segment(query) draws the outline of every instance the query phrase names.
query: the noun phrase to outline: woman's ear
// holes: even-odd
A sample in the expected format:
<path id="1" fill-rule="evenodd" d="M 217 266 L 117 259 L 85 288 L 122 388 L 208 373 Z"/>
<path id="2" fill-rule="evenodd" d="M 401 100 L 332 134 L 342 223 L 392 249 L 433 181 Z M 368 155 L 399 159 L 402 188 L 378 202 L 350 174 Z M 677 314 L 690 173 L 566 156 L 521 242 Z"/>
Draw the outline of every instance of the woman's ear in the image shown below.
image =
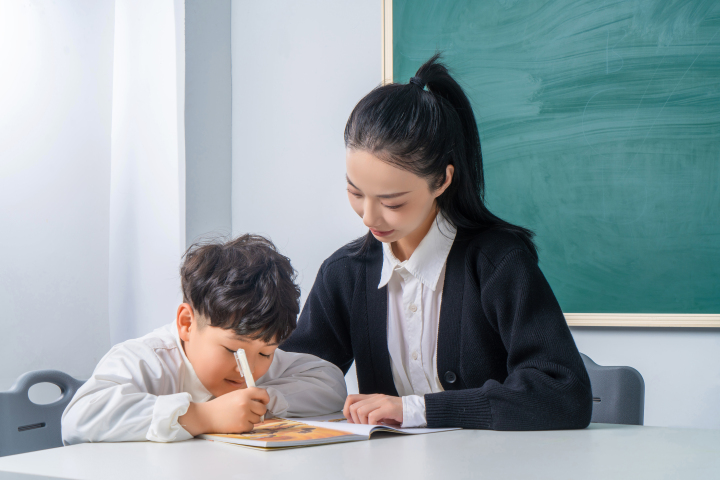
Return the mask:
<path id="1" fill-rule="evenodd" d="M 449 164 L 446 168 L 446 177 L 444 182 L 438 189 L 433 192 L 435 198 L 439 197 L 443 192 L 450 186 L 454 172 L 454 166 Z"/>
<path id="2" fill-rule="evenodd" d="M 187 342 L 190 340 L 190 332 L 195 326 L 194 312 L 192 306 L 187 303 L 183 303 L 178 307 L 176 321 L 179 336 L 182 341 Z"/>

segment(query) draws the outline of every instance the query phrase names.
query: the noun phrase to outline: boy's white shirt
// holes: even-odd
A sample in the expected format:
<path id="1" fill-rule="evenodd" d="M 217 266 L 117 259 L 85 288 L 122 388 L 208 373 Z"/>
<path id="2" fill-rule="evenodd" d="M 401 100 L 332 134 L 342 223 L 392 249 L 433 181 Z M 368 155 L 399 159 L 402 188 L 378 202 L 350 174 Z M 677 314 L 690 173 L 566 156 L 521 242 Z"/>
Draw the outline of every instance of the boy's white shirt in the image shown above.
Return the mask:
<path id="1" fill-rule="evenodd" d="M 115 346 L 101 359 L 91 377 L 77 392 L 64 411 L 62 418 L 62 438 L 66 445 L 85 442 L 151 441 L 166 442 L 187 440 L 193 437 L 178 423 L 178 418 L 186 413 L 190 403 L 205 402 L 214 398 L 202 384 L 185 354 L 174 322 L 139 338 L 126 341 Z M 342 410 L 347 393 L 343 374 L 338 367 L 313 355 L 287 352 L 277 349 L 269 370 L 256 381 L 257 386 L 267 389 L 270 399 L 268 409 L 273 415 L 286 417 L 320 415 Z"/>

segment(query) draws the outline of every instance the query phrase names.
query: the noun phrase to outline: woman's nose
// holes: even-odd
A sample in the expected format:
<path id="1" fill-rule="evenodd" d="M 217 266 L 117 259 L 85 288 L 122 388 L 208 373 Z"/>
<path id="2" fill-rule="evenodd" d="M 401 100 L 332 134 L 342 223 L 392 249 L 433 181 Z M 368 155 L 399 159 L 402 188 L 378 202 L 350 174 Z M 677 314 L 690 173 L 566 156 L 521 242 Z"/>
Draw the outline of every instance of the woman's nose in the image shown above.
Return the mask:
<path id="1" fill-rule="evenodd" d="M 373 202 L 366 201 L 364 207 L 363 221 L 365 225 L 369 228 L 375 227 L 379 225 L 379 221 L 380 217 L 376 206 L 371 203 Z"/>

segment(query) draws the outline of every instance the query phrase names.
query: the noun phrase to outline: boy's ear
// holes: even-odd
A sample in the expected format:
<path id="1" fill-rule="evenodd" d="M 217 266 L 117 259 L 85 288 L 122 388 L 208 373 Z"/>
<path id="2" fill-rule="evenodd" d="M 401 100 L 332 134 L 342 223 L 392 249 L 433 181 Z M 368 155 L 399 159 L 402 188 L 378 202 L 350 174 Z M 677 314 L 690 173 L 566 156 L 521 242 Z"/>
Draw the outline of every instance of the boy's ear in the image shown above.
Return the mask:
<path id="1" fill-rule="evenodd" d="M 190 330 L 196 327 L 195 325 L 194 312 L 192 306 L 187 303 L 182 303 L 178 308 L 176 322 L 179 336 L 182 341 L 187 342 L 190 340 Z"/>

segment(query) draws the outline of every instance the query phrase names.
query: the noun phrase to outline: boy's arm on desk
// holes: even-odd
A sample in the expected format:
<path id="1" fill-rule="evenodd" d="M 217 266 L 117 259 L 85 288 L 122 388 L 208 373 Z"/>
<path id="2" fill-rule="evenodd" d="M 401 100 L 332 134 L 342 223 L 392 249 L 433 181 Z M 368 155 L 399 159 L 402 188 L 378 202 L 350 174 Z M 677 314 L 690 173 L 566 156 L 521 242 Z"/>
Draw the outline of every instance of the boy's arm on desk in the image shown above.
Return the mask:
<path id="1" fill-rule="evenodd" d="M 276 416 L 289 417 L 320 415 L 341 410 L 344 404 L 347 393 L 344 376 L 338 367 L 313 355 L 289 352 L 277 349 L 271 366 L 267 373 L 257 381 L 257 386 L 267 389 L 270 396 L 270 403 L 267 408 Z"/>
<path id="2" fill-rule="evenodd" d="M 193 437 L 178 424 L 178 417 L 186 413 L 191 400 L 190 393 L 179 393 L 164 395 L 148 394 L 174 388 L 171 384 L 175 376 L 166 371 L 167 367 L 157 357 L 153 351 L 143 344 L 126 344 L 115 347 L 101 360 L 90 379 L 80 388 L 66 408 L 62 417 L 62 438 L 66 445 L 87 442 L 151 441 L 166 442 L 186 440 Z"/>

